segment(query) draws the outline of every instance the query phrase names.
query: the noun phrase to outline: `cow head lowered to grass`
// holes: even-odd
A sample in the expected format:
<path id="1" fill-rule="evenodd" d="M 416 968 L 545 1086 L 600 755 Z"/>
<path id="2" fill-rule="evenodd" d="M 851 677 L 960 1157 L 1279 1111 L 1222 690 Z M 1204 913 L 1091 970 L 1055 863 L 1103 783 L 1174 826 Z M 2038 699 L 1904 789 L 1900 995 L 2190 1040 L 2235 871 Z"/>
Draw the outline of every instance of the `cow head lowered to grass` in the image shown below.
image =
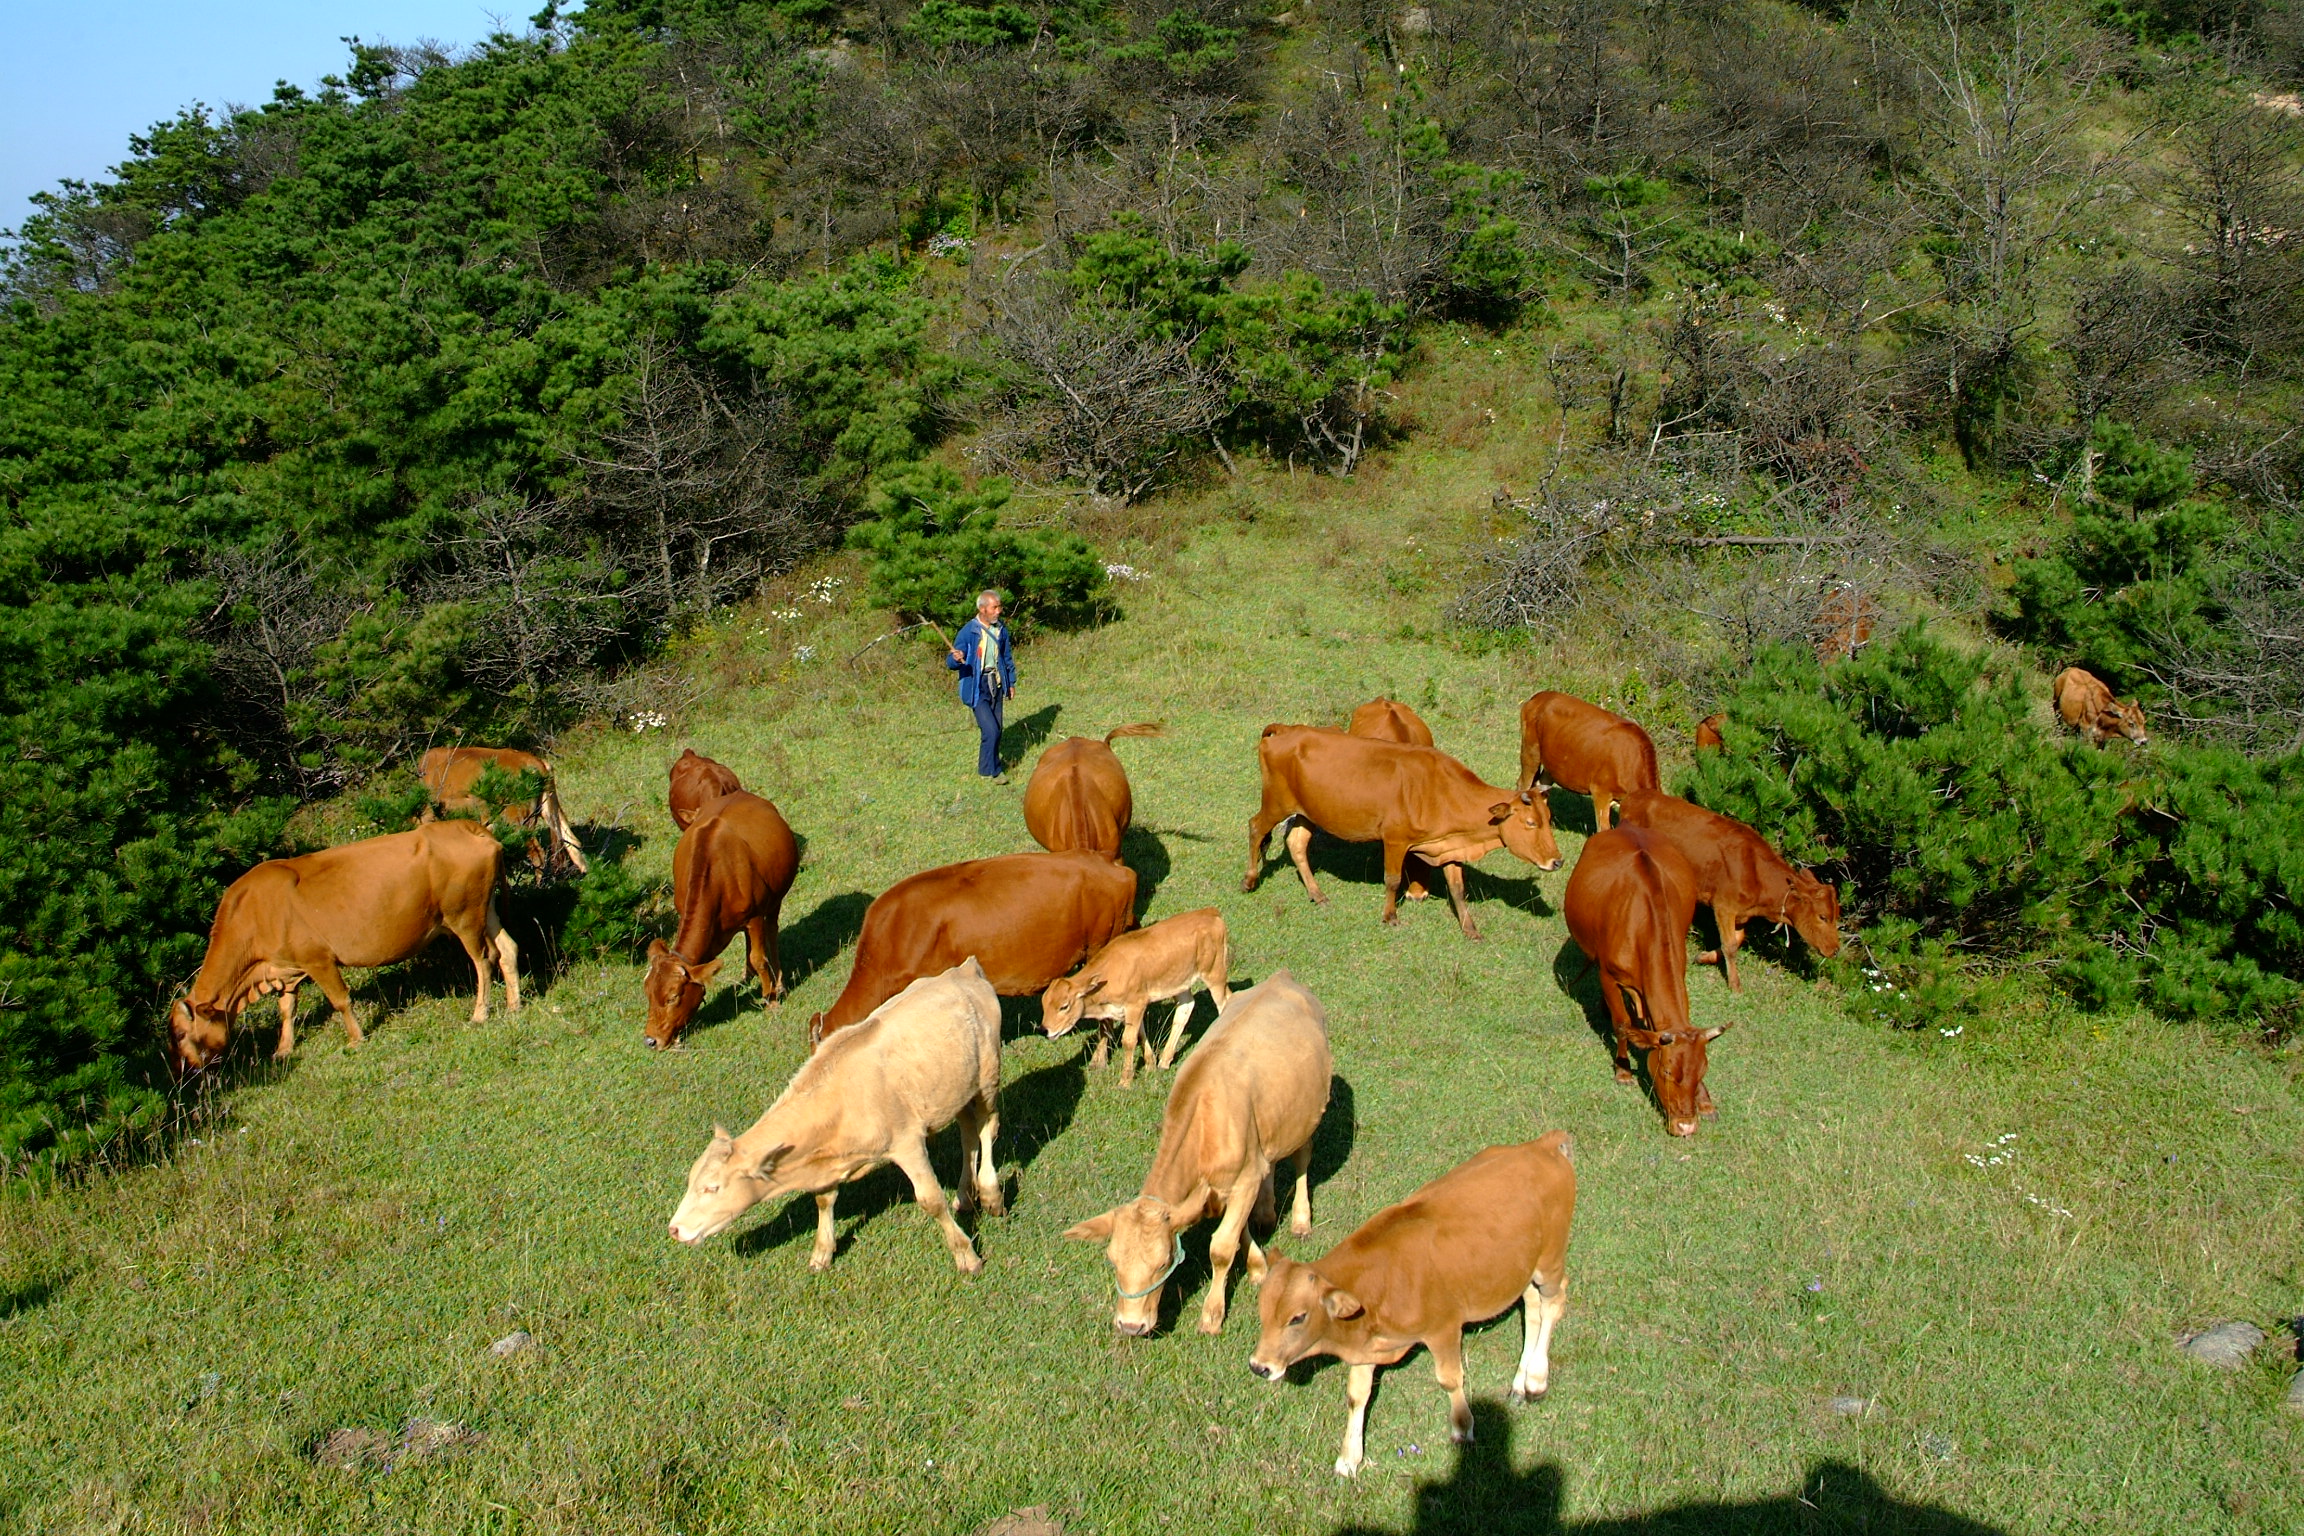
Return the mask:
<path id="1" fill-rule="evenodd" d="M 675 1042 L 698 1010 L 706 988 L 723 963 L 721 957 L 699 962 L 686 961 L 661 939 L 651 940 L 643 988 L 647 1009 L 643 1040 L 651 1049 Z"/>
<path id="2" fill-rule="evenodd" d="M 1116 1331 L 1131 1338 L 1149 1335 L 1157 1325 L 1164 1286 L 1182 1260 L 1181 1232 L 1203 1218 L 1208 1192 L 1203 1186 L 1183 1209 L 1175 1208 L 1155 1196 L 1140 1196 L 1064 1231 L 1066 1239 L 1086 1241 L 1106 1240 L 1106 1255 L 1113 1268 L 1118 1299 L 1113 1324 Z M 1263 1270 L 1257 1254 L 1250 1257 L 1251 1280 L 1259 1279 Z"/>

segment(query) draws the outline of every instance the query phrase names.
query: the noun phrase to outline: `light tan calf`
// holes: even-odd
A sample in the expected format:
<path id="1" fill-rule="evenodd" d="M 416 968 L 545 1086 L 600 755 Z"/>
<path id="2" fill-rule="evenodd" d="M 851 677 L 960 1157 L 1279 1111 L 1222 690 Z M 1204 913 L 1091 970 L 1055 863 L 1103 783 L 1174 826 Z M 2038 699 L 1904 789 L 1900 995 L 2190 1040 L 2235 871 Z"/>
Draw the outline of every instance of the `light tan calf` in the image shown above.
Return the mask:
<path id="1" fill-rule="evenodd" d="M 1166 1042 L 1156 1062 L 1160 1070 L 1168 1069 L 1194 1009 L 1193 986 L 1204 983 L 1219 1011 L 1230 998 L 1228 930 L 1217 908 L 1207 908 L 1177 915 L 1112 940 L 1074 976 L 1053 981 L 1042 995 L 1044 1033 L 1052 1038 L 1066 1034 L 1084 1019 L 1122 1023 L 1120 1084 L 1132 1085 L 1145 1015 L 1151 1002 L 1178 999 Z M 1091 1066 L 1104 1065 L 1110 1034 L 1101 1031 Z M 1153 1064 L 1152 1046 L 1146 1041 L 1142 1049 L 1147 1068 Z"/>
<path id="2" fill-rule="evenodd" d="M 716 1124 L 713 1140 L 689 1171 L 686 1192 L 670 1222 L 670 1236 L 692 1246 L 716 1234 L 754 1205 L 793 1192 L 815 1194 L 819 1226 L 808 1267 L 827 1270 L 835 1253 L 834 1206 L 838 1186 L 892 1161 L 908 1176 L 921 1210 L 938 1225 L 961 1272 L 976 1273 L 982 1263 L 949 1209 L 928 1156 L 926 1138 L 957 1118 L 962 1134 L 961 1209 L 967 1209 L 971 1192 L 984 1211 L 999 1215 L 1005 1208 L 992 1152 L 998 1125 L 1000 1018 L 998 997 L 973 957 L 937 975 L 916 980 L 858 1024 L 827 1036 L 760 1120 L 735 1139 Z"/>
<path id="3" fill-rule="evenodd" d="M 2067 725 L 2081 732 L 2090 745 L 2101 748 L 2107 736 L 2120 735 L 2142 746 L 2149 743 L 2143 710 L 2132 701 L 2118 701 L 2107 684 L 2082 668 L 2068 667 L 2054 679 L 2054 699 L 2059 714 Z"/>
<path id="4" fill-rule="evenodd" d="M 1211 1280 L 1198 1323 L 1202 1333 L 1219 1333 L 1224 1322 L 1229 1271 L 1251 1213 L 1268 1222 L 1275 1216 L 1273 1166 L 1284 1157 L 1294 1162 L 1296 1181 L 1290 1230 L 1300 1235 L 1310 1232 L 1309 1172 L 1313 1137 L 1328 1102 L 1333 1067 L 1323 1009 L 1310 993 L 1282 969 L 1261 984 L 1234 995 L 1180 1069 L 1165 1107 L 1159 1144 L 1139 1197 L 1066 1231 L 1066 1238 L 1106 1241 L 1120 1296 L 1113 1326 L 1123 1334 L 1142 1336 L 1157 1324 L 1162 1290 L 1182 1258 L 1181 1232 L 1212 1213 L 1222 1217 L 1210 1244 Z M 1262 1249 L 1248 1236 L 1249 1275 L 1260 1280 L 1265 1268 Z"/>

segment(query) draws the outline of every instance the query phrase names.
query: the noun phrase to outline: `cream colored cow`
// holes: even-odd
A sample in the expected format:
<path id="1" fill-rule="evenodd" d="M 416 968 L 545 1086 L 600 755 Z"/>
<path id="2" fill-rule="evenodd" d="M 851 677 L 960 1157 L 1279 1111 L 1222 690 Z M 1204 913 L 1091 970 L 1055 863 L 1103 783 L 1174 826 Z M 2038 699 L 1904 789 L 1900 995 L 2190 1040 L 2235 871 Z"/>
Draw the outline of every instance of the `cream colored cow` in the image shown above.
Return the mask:
<path id="1" fill-rule="evenodd" d="M 1042 995 L 1044 1033 L 1053 1038 L 1064 1035 L 1084 1019 L 1122 1023 L 1120 1083 L 1125 1087 L 1133 1082 L 1145 1015 L 1151 1003 L 1177 999 L 1166 1042 L 1156 1061 L 1161 1070 L 1169 1067 L 1195 1008 L 1191 989 L 1204 982 L 1219 1011 L 1230 997 L 1228 930 L 1218 909 L 1206 908 L 1173 916 L 1147 928 L 1120 935 L 1095 954 L 1076 975 L 1052 982 Z M 1091 1066 L 1103 1065 L 1109 1045 L 1109 1034 L 1101 1032 Z M 1154 1064 L 1151 1045 L 1142 1043 L 1146 1066 Z"/>
<path id="2" fill-rule="evenodd" d="M 1120 1295 L 1113 1326 L 1123 1334 L 1142 1336 L 1157 1324 L 1162 1289 L 1182 1258 L 1182 1231 L 1210 1215 L 1222 1217 L 1210 1244 L 1212 1275 L 1199 1320 L 1200 1331 L 1217 1334 L 1224 1323 L 1228 1274 L 1252 1211 L 1262 1220 L 1274 1217 L 1274 1165 L 1291 1158 L 1297 1178 L 1290 1230 L 1300 1235 L 1310 1232 L 1309 1170 L 1313 1137 L 1328 1101 L 1333 1070 L 1324 1012 L 1315 998 L 1284 970 L 1231 998 L 1177 1075 L 1165 1109 L 1158 1148 L 1139 1197 L 1067 1230 L 1066 1238 L 1105 1241 Z M 1262 1251 L 1248 1236 L 1249 1275 L 1260 1281 L 1266 1267 Z"/>
<path id="3" fill-rule="evenodd" d="M 808 1264 L 813 1271 L 828 1269 L 835 1252 L 834 1205 L 838 1186 L 892 1161 L 910 1178 L 920 1209 L 939 1226 L 959 1270 L 973 1274 L 982 1263 L 949 1208 L 929 1159 L 925 1139 L 957 1118 L 962 1136 L 961 1207 L 966 1209 L 971 1193 L 983 1210 L 998 1215 L 1005 1209 L 994 1158 L 1000 1071 L 1000 1010 L 997 996 L 974 957 L 937 975 L 916 980 L 861 1022 L 826 1037 L 768 1111 L 746 1132 L 733 1138 L 721 1127 L 689 1171 L 686 1192 L 670 1222 L 670 1236 L 692 1246 L 720 1232 L 752 1206 L 794 1192 L 815 1194 L 819 1226 Z"/>

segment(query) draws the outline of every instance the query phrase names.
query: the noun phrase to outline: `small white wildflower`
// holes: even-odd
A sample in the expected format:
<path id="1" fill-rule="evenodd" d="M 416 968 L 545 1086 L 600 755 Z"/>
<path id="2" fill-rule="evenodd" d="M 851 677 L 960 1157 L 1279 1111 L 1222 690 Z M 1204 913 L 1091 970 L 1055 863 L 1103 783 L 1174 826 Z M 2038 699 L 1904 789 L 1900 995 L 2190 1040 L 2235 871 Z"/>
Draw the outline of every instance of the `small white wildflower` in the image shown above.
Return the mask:
<path id="1" fill-rule="evenodd" d="M 1104 570 L 1109 579 L 1135 582 L 1148 579 L 1145 573 L 1126 563 L 1110 563 L 1105 565 Z"/>
<path id="2" fill-rule="evenodd" d="M 1939 1034 L 1946 1038 L 1954 1038 L 1960 1036 L 1964 1031 L 1964 1025 L 1950 1028 L 1939 1028 Z"/>
<path id="3" fill-rule="evenodd" d="M 664 728 L 668 723 L 668 717 L 659 711 L 637 711 L 630 718 L 632 731 L 637 733 Z"/>
<path id="4" fill-rule="evenodd" d="M 820 603 L 828 604 L 834 602 L 837 591 L 845 584 L 843 578 L 836 576 L 820 577 L 810 585 L 810 594 Z"/>
<path id="5" fill-rule="evenodd" d="M 797 620 L 800 616 L 801 611 L 797 606 L 774 610 L 773 617 L 786 622 Z"/>
<path id="6" fill-rule="evenodd" d="M 793 656 L 795 661 L 804 663 L 813 660 L 816 654 L 816 647 L 809 645 L 802 645 L 794 649 Z"/>

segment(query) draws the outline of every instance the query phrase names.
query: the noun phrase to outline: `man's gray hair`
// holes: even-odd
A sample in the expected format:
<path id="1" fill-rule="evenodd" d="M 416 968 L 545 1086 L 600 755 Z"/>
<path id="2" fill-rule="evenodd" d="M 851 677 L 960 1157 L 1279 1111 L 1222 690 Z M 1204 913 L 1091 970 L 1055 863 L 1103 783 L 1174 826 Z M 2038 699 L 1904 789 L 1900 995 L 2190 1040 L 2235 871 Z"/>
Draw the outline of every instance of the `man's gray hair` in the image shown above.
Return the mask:
<path id="1" fill-rule="evenodd" d="M 1004 601 L 1002 593 L 997 589 L 987 589 L 979 593 L 975 604 L 979 610 L 989 601 Z"/>

